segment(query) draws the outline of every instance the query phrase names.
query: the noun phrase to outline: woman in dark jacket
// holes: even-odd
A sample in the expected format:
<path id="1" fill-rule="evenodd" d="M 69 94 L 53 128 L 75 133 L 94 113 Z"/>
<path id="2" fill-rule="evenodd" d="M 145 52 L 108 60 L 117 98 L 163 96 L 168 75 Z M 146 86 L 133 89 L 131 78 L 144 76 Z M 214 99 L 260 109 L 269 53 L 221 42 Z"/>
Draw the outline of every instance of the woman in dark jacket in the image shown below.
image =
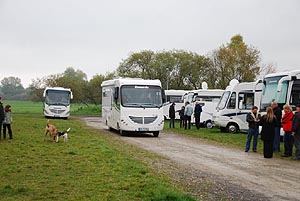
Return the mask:
<path id="1" fill-rule="evenodd" d="M 272 158 L 273 156 L 273 143 L 275 135 L 275 126 L 277 125 L 277 121 L 275 116 L 271 107 L 268 107 L 266 111 L 267 113 L 261 117 L 260 125 L 262 126 L 261 137 L 262 141 L 263 139 L 263 148 L 264 158 Z"/>

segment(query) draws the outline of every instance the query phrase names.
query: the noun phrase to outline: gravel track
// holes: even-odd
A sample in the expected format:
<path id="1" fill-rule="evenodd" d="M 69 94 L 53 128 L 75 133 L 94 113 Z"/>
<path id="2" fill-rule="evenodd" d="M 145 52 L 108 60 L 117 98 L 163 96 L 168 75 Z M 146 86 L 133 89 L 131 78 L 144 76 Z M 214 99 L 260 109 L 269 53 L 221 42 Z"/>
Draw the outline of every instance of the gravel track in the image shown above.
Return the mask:
<path id="1" fill-rule="evenodd" d="M 169 168 L 168 174 L 172 176 L 174 181 L 183 182 L 190 193 L 202 199 L 209 200 L 223 199 L 228 200 L 300 200 L 300 163 L 296 161 L 285 160 L 276 158 L 270 159 L 264 159 L 261 154 L 251 152 L 247 153 L 237 149 L 217 146 L 192 137 L 172 133 L 162 132 L 157 139 L 149 135 L 136 136 L 132 137 L 124 137 L 116 136 L 127 143 L 135 145 L 145 150 L 164 156 L 177 165 L 176 168 Z M 109 130 L 102 121 L 100 117 L 82 117 L 86 124 L 98 129 Z M 167 161 L 163 164 L 153 164 L 157 169 L 160 166 L 173 166 Z M 203 195 L 203 191 L 208 191 L 204 194 Z M 204 188 L 206 183 L 207 189 Z"/>

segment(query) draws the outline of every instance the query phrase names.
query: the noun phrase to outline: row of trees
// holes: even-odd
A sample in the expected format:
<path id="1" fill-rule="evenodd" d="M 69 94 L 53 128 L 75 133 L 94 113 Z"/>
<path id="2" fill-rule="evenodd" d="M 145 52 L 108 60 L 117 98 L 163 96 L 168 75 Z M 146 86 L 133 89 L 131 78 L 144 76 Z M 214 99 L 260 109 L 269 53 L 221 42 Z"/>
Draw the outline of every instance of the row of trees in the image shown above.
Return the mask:
<path id="1" fill-rule="evenodd" d="M 196 89 L 200 88 L 203 81 L 208 83 L 209 88 L 218 88 L 225 89 L 231 80 L 235 78 L 242 82 L 253 81 L 260 75 L 276 71 L 273 65 L 261 65 L 261 59 L 259 50 L 244 43 L 242 35 L 237 35 L 232 37 L 230 42 L 221 46 L 207 55 L 200 55 L 196 53 L 180 50 L 160 51 L 156 52 L 148 50 L 130 54 L 127 58 L 122 61 L 116 71 L 104 74 L 98 74 L 88 81 L 86 74 L 81 70 L 76 70 L 70 66 L 62 73 L 34 79 L 28 88 L 24 89 L 19 78 L 13 77 L 4 78 L 1 82 L 0 94 L 7 99 L 43 101 L 42 93 L 46 86 L 50 87 L 59 86 L 72 89 L 74 96 L 74 102 L 99 104 L 101 100 L 101 83 L 105 80 L 117 77 L 137 77 L 147 79 L 160 79 L 164 89 Z"/>
<path id="2" fill-rule="evenodd" d="M 200 55 L 196 53 L 178 50 L 154 52 L 149 50 L 131 54 L 128 58 L 122 61 L 117 71 L 117 75 L 124 77 L 140 77 L 146 79 L 151 79 L 155 78 L 160 79 L 165 89 L 200 89 L 203 81 L 208 83 L 209 88 L 218 88 L 225 89 L 231 80 L 235 78 L 242 82 L 254 81 L 255 79 L 263 74 L 269 73 L 275 71 L 273 65 L 261 65 L 261 59 L 259 50 L 244 43 L 243 39 L 241 35 L 232 36 L 230 43 L 223 45 L 208 55 Z"/>

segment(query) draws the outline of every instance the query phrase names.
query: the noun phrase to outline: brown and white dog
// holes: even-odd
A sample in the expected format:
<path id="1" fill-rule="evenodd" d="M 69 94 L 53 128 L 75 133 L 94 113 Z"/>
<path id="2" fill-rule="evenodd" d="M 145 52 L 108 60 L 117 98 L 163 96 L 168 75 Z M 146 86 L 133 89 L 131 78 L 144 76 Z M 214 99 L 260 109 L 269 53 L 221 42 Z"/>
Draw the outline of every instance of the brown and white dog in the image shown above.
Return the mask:
<path id="1" fill-rule="evenodd" d="M 67 143 L 68 138 L 68 134 L 71 129 L 72 128 L 68 128 L 66 131 L 58 132 L 58 134 L 55 138 L 55 141 L 58 142 L 59 137 L 63 137 L 65 143 L 66 141 Z"/>
<path id="2" fill-rule="evenodd" d="M 54 142 L 56 137 L 58 137 L 58 132 L 57 128 L 53 125 L 49 123 L 50 120 L 48 119 L 45 129 L 45 133 L 44 140 L 45 142 L 45 138 L 49 132 L 50 136 L 50 138 L 52 143 Z"/>

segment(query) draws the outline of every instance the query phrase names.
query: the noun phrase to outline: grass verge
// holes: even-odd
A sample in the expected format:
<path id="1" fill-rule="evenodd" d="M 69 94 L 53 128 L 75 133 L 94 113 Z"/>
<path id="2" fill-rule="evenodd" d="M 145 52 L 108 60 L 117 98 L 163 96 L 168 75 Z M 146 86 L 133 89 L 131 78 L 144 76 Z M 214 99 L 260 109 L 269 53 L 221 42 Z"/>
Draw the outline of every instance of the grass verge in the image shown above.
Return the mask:
<path id="1" fill-rule="evenodd" d="M 43 115 L 43 110 L 44 106 L 42 102 L 21 101 L 4 100 L 3 106 L 4 105 L 9 104 L 13 107 L 12 108 L 13 113 L 18 114 L 38 114 Z M 71 115 L 101 115 L 101 106 L 99 105 L 89 104 L 85 105 L 85 104 L 72 103 L 71 106 Z"/>
<path id="2" fill-rule="evenodd" d="M 86 126 L 79 119 L 73 118 L 66 120 L 52 119 L 51 123 L 55 124 L 60 131 L 71 126 L 68 143 L 63 143 L 62 139 L 57 143 L 51 144 L 48 135 L 45 142 L 43 134 L 46 122 L 46 118 L 18 115 L 14 117 L 13 129 L 14 135 L 14 140 L 5 140 L 0 141 L 0 158 L 1 164 L 0 173 L 1 177 L 0 184 L 0 200 L 179 200 L 195 200 L 191 197 L 186 195 L 179 189 L 175 188 L 165 176 L 158 174 L 149 168 L 146 163 L 137 159 L 140 158 L 158 157 L 146 152 L 142 152 L 132 146 L 128 145 L 109 134 Z"/>

